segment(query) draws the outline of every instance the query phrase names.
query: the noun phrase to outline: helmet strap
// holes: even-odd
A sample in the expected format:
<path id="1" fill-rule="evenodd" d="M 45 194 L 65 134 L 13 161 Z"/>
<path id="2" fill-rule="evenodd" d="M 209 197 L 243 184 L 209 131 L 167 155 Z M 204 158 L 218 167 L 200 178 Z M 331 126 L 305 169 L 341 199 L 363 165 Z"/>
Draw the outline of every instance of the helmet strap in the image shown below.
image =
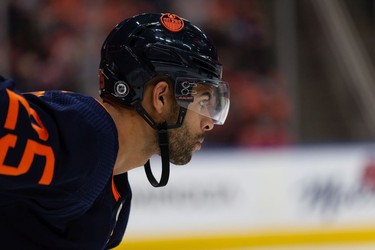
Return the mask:
<path id="1" fill-rule="evenodd" d="M 139 102 L 136 102 L 133 104 L 132 105 L 141 117 L 153 128 L 157 130 L 161 126 L 158 126 L 158 125 L 155 121 L 146 111 L 141 105 Z"/>
<path id="2" fill-rule="evenodd" d="M 159 145 L 162 164 L 162 169 L 160 181 L 158 182 L 155 178 L 152 172 L 151 167 L 150 160 L 148 160 L 144 166 L 147 178 L 152 186 L 156 187 L 160 187 L 164 186 L 168 183 L 170 170 L 169 147 L 168 133 L 168 129 L 177 128 L 181 126 L 184 120 L 187 109 L 182 107 L 180 107 L 178 118 L 176 124 L 170 124 L 168 125 L 167 121 L 160 123 L 156 123 L 154 120 L 145 110 L 140 104 L 141 103 L 137 102 L 132 105 L 136 110 L 151 127 L 157 130 L 158 136 L 158 141 Z"/>
<path id="3" fill-rule="evenodd" d="M 157 130 L 160 128 L 160 124 L 157 123 L 146 111 L 141 105 L 139 102 L 137 102 L 131 105 L 135 108 L 135 109 L 148 124 L 153 128 Z M 182 107 L 180 107 L 178 116 L 177 120 L 175 124 L 167 124 L 165 125 L 166 129 L 180 128 L 184 120 L 187 110 L 186 108 Z"/>
<path id="4" fill-rule="evenodd" d="M 170 170 L 169 153 L 168 131 L 167 121 L 163 123 L 159 124 L 157 130 L 158 134 L 160 151 L 162 163 L 162 169 L 160 181 L 158 182 L 155 178 L 153 174 L 151 169 L 150 160 L 148 160 L 144 166 L 146 174 L 147 177 L 152 186 L 156 187 L 160 187 L 164 186 L 168 183 Z"/>

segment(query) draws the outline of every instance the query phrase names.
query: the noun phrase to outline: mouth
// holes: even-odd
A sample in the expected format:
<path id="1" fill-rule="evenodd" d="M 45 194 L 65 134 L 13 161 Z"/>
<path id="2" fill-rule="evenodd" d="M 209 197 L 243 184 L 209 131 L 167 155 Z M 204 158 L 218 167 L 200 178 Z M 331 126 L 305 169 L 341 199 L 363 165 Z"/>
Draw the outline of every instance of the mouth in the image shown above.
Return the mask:
<path id="1" fill-rule="evenodd" d="M 194 148 L 194 152 L 197 151 L 199 151 L 201 148 L 204 141 L 204 138 L 199 139 L 196 143 Z"/>
<path id="2" fill-rule="evenodd" d="M 193 152 L 199 151 L 201 149 L 202 143 L 201 142 L 197 142 L 194 147 Z"/>

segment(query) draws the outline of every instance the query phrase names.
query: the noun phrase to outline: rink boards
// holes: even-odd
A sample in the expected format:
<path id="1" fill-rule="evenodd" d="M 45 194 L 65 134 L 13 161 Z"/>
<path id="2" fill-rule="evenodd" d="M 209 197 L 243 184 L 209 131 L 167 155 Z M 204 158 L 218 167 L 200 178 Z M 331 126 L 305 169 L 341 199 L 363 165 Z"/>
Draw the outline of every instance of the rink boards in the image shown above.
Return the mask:
<path id="1" fill-rule="evenodd" d="M 360 145 L 307 146 L 260 150 L 249 149 L 243 150 L 204 150 L 196 155 L 188 166 L 172 166 L 169 185 L 163 188 L 153 188 L 148 182 L 142 168 L 131 171 L 129 177 L 133 190 L 133 203 L 127 232 L 122 244 L 118 249 L 275 249 L 308 249 L 313 245 L 317 249 L 328 249 L 334 245 L 341 245 L 340 249 L 360 249 L 358 243 L 365 249 L 369 245 L 375 247 L 375 144 L 362 144 Z M 160 167 L 159 159 L 155 158 L 152 162 L 154 171 L 158 171 Z"/>

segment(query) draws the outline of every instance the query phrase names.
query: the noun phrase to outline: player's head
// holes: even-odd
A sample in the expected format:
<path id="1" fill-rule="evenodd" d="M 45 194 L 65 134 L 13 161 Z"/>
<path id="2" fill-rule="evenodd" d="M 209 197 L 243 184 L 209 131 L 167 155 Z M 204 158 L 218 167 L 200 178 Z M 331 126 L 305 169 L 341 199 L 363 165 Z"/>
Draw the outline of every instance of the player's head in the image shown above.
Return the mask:
<path id="1" fill-rule="evenodd" d="M 124 106 L 133 108 L 148 122 L 150 126 L 158 130 L 160 140 L 161 131 L 181 127 L 188 109 L 213 120 L 213 124 L 224 124 L 229 108 L 229 87 L 222 79 L 222 66 L 218 59 L 216 48 L 208 37 L 198 28 L 185 19 L 181 18 L 176 15 L 167 13 L 160 14 L 142 14 L 126 19 L 117 25 L 107 37 L 102 47 L 99 72 L 100 80 L 100 94 L 102 98 L 110 100 Z M 171 86 L 175 100 L 179 107 L 176 122 L 158 123 L 149 115 L 141 104 L 144 97 L 147 84 L 156 80 L 154 79 L 165 79 Z M 202 102 L 201 95 L 207 96 Z M 163 148 L 161 154 L 163 158 Z"/>
<path id="2" fill-rule="evenodd" d="M 222 66 L 218 60 L 217 51 L 213 44 L 202 31 L 187 20 L 172 14 L 142 14 L 124 20 L 116 26 L 108 36 L 102 47 L 99 73 L 100 77 L 100 96 L 109 98 L 124 106 L 135 107 L 142 101 L 146 84 L 156 77 L 166 77 L 172 84 L 177 102 L 182 108 L 180 118 L 175 125 L 180 126 L 184 117 L 184 109 L 189 109 L 189 105 L 194 99 L 195 88 L 200 84 L 211 87 L 214 94 L 216 94 L 215 103 L 211 103 L 210 112 L 204 114 L 211 116 L 215 123 L 220 124 L 224 123 L 229 107 L 228 85 L 221 81 L 222 75 Z M 148 116 L 141 111 L 141 116 Z"/>

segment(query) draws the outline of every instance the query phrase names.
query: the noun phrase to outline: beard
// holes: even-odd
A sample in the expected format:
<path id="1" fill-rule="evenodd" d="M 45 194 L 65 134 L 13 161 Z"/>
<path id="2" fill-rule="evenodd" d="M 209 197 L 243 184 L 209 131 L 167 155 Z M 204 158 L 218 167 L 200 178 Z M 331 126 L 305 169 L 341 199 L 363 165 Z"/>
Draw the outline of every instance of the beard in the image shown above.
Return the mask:
<path id="1" fill-rule="evenodd" d="M 192 158 L 192 154 L 196 145 L 200 140 L 204 139 L 204 133 L 195 136 L 191 133 L 185 120 L 180 127 L 172 129 L 168 129 L 168 134 L 169 156 L 169 160 L 172 164 L 179 165 L 184 165 L 190 162 Z M 173 121 L 170 123 L 176 122 L 178 116 L 180 108 L 176 102 L 172 108 L 171 114 L 166 121 Z M 160 156 L 160 149 L 161 148 L 157 147 L 157 151 L 159 151 Z M 158 145 L 158 142 L 156 138 L 155 145 Z"/>
<path id="2" fill-rule="evenodd" d="M 183 165 L 187 164 L 191 160 L 194 149 L 198 141 L 204 138 L 203 134 L 197 135 L 199 136 L 194 136 L 190 133 L 188 128 L 185 122 L 181 127 L 174 129 L 169 129 L 169 152 L 170 162 L 176 165 Z"/>

